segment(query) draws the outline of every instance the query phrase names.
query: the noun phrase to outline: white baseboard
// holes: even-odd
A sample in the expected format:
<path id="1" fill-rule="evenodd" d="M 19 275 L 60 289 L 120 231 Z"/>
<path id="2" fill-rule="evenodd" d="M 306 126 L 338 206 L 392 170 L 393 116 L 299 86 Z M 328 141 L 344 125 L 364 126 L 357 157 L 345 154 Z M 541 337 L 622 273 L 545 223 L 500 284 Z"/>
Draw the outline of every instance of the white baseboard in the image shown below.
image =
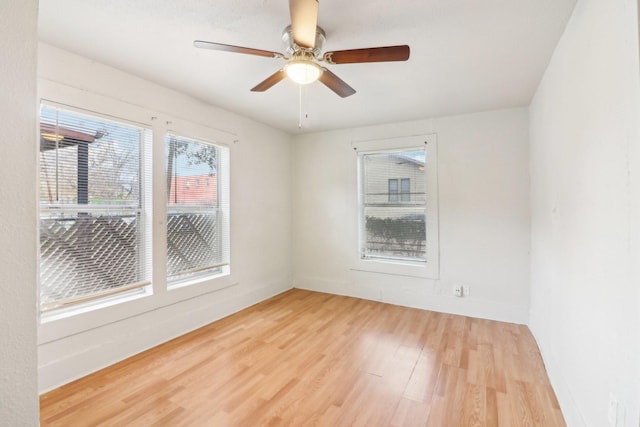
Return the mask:
<path id="1" fill-rule="evenodd" d="M 523 305 L 511 304 L 472 297 L 457 298 L 445 291 L 438 289 L 436 282 L 423 279 L 420 286 L 400 286 L 394 287 L 367 283 L 366 285 L 358 284 L 354 282 L 340 281 L 314 277 L 299 277 L 293 280 L 295 288 L 354 297 L 403 306 L 472 317 L 521 324 L 528 324 L 528 307 Z"/>

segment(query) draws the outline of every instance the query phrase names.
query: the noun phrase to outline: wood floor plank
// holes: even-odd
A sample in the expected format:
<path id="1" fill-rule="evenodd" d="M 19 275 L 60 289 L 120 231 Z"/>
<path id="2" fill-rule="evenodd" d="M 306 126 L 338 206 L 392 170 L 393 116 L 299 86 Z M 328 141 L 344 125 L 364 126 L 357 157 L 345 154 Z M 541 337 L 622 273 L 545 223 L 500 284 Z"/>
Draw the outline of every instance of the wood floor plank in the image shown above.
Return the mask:
<path id="1" fill-rule="evenodd" d="M 472 427 L 479 427 L 487 425 L 486 400 L 486 387 L 484 386 L 470 383 L 466 383 L 464 387 L 463 405 L 462 412 L 462 422 L 460 425 Z"/>
<path id="2" fill-rule="evenodd" d="M 401 398 L 396 409 L 389 425 L 391 427 L 423 427 L 427 425 L 430 409 L 430 403 L 424 402 L 419 402 L 406 398 Z"/>
<path id="3" fill-rule="evenodd" d="M 359 299 L 300 290 L 291 290 L 41 396 L 41 426 L 119 426 L 124 425 L 157 426 L 407 426 L 531 426 L 560 427 L 565 425 L 558 403 L 551 387 L 535 340 L 526 326 L 504 323 L 396 306 Z"/>
<path id="4" fill-rule="evenodd" d="M 441 364 L 438 358 L 438 353 L 431 350 L 422 349 L 421 353 L 418 359 L 406 388 L 403 394 L 403 397 L 419 402 L 430 402 L 432 398 L 440 372 Z"/>

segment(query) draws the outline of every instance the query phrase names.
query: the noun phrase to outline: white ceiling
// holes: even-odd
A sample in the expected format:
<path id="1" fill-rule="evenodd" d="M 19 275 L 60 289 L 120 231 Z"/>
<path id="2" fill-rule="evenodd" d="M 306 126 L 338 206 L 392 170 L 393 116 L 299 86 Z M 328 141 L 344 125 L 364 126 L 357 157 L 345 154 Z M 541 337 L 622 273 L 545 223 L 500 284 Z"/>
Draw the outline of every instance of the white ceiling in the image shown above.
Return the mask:
<path id="1" fill-rule="evenodd" d="M 281 32 L 289 23 L 288 1 L 281 0 L 40 0 L 40 40 L 172 88 L 218 106 L 291 133 L 316 131 L 384 123 L 528 105 L 535 91 L 576 0 L 422 0 L 418 1 L 360 0 L 324 0 L 320 2 L 318 24 L 326 31 L 325 51 L 404 44 L 411 45 L 411 58 L 406 62 L 351 64 L 327 66 L 358 92 L 343 100 L 319 82 L 303 87 L 303 128 L 298 130 L 299 88 L 286 79 L 264 93 L 249 92 L 251 88 L 281 67 L 284 60 L 193 48 L 192 42 L 198 39 L 282 52 Z"/>

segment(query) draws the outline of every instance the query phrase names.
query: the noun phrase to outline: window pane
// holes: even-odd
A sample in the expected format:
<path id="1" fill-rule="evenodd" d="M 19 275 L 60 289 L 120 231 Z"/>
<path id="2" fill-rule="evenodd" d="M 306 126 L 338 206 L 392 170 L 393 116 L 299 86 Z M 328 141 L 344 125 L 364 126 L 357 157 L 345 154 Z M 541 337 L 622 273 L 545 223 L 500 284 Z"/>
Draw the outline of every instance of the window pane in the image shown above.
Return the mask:
<path id="1" fill-rule="evenodd" d="M 166 138 L 166 156 L 168 213 L 167 228 L 167 271 L 169 279 L 173 281 L 186 279 L 199 275 L 218 272 L 228 264 L 228 234 L 225 228 L 225 216 L 227 211 L 221 202 L 225 185 L 219 181 L 220 171 L 228 155 L 228 149 L 204 142 L 169 134 Z"/>
<path id="2" fill-rule="evenodd" d="M 140 207 L 140 153 L 142 129 L 96 117 L 43 106 L 41 110 L 40 166 L 40 202 L 45 205 L 74 204 L 112 205 Z"/>
<path id="3" fill-rule="evenodd" d="M 406 202 L 411 200 L 411 196 L 410 179 L 408 178 L 405 178 L 401 179 L 401 201 Z"/>
<path id="4" fill-rule="evenodd" d="M 372 258 L 404 259 L 418 261 L 426 261 L 426 253 L 425 208 L 391 208 L 367 207 L 364 212 L 366 239 L 364 257 Z"/>
<path id="5" fill-rule="evenodd" d="M 97 117 L 43 105 L 41 110 L 40 145 L 40 299 L 43 312 L 117 292 L 148 285 L 149 260 L 145 259 L 145 226 L 143 204 L 141 196 L 141 152 L 144 142 L 150 140 L 150 130 Z"/>
<path id="6" fill-rule="evenodd" d="M 145 280 L 144 262 L 140 257 L 141 248 L 139 236 L 140 223 L 139 214 L 126 212 L 108 213 L 64 212 L 66 213 L 45 213 L 41 214 L 40 277 L 40 295 L 43 311 L 58 308 L 71 303 L 86 301 L 88 297 L 100 295 L 130 285 L 141 285 Z"/>
<path id="7" fill-rule="evenodd" d="M 389 179 L 388 182 L 388 198 L 389 202 L 397 202 L 398 200 L 398 180 L 396 179 Z"/>
<path id="8" fill-rule="evenodd" d="M 388 152 L 360 154 L 362 177 L 363 206 L 361 214 L 363 226 L 362 258 L 380 258 L 426 262 L 425 191 L 425 151 L 420 149 L 411 149 Z"/>

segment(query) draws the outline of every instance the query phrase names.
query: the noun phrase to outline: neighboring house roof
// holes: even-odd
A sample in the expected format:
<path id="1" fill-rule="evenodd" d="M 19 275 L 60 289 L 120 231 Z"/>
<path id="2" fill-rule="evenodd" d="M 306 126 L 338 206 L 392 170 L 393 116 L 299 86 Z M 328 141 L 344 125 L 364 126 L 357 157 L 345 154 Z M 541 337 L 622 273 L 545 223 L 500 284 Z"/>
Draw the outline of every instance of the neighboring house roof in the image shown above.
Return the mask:
<path id="1" fill-rule="evenodd" d="M 217 203 L 217 175 L 201 174 L 200 175 L 184 176 L 175 176 L 171 178 L 171 186 L 169 196 L 169 203 L 175 205 L 208 205 Z"/>
<path id="2" fill-rule="evenodd" d="M 405 163 L 412 164 L 419 167 L 424 167 L 425 163 L 414 158 L 394 153 L 390 153 L 387 155 L 391 158 L 395 158 L 399 164 L 401 163 Z"/>
<path id="3" fill-rule="evenodd" d="M 76 145 L 81 142 L 91 143 L 105 135 L 99 132 L 94 135 L 61 127 L 54 124 L 40 122 L 40 152 L 47 151 L 57 148 L 63 148 Z"/>

